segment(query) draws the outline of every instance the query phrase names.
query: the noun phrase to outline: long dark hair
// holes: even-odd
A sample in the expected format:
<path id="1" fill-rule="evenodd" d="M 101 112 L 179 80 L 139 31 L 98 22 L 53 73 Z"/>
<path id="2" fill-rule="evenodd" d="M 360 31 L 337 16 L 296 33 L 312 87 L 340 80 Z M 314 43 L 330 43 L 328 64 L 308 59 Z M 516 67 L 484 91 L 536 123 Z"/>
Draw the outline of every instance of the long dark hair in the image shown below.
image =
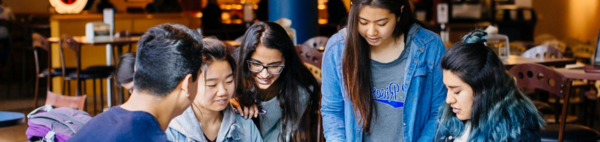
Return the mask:
<path id="1" fill-rule="evenodd" d="M 215 38 L 211 37 L 208 37 L 203 39 L 204 43 L 204 49 L 202 52 L 202 58 L 204 62 L 203 63 L 201 67 L 201 69 L 206 74 L 204 75 L 208 74 L 206 72 L 208 64 L 209 64 L 215 61 L 227 61 L 230 65 L 230 66 L 233 72 L 236 68 L 235 64 L 235 60 L 230 55 L 227 51 L 226 46 L 223 42 Z"/>
<path id="2" fill-rule="evenodd" d="M 344 84 L 345 87 L 348 91 L 348 96 L 353 105 L 356 116 L 361 119 L 358 122 L 366 133 L 370 133 L 371 121 L 376 115 L 374 111 L 376 107 L 371 90 L 373 88 L 370 64 L 371 59 L 370 54 L 370 46 L 364 38 L 359 34 L 358 30 L 359 14 L 362 7 L 368 5 L 389 10 L 390 12 L 395 14 L 400 20 L 395 26 L 393 33 L 393 37 L 396 38 L 408 32 L 415 21 L 412 15 L 408 0 L 352 0 L 352 3 L 348 23 L 348 37 L 345 44 L 345 48 L 342 65 Z"/>
<path id="3" fill-rule="evenodd" d="M 471 130 L 466 131 L 472 131 L 470 141 L 506 141 L 508 137 L 519 135 L 520 128 L 530 127 L 537 130 L 543 125 L 544 121 L 538 113 L 536 109 L 531 102 L 518 88 L 512 76 L 505 72 L 504 65 L 492 49 L 485 46 L 483 42 L 487 34 L 480 30 L 471 33 L 464 37 L 464 42 L 460 42 L 452 45 L 442 57 L 441 66 L 444 70 L 450 71 L 470 86 L 473 90 L 473 103 L 471 115 Z M 439 117 L 439 124 L 438 135 L 443 135 L 460 136 L 463 131 L 463 122 L 457 118 L 449 104 L 444 104 L 441 108 L 441 114 Z M 503 133 L 503 135 L 494 135 L 492 134 Z"/>
<path id="4" fill-rule="evenodd" d="M 237 88 L 236 93 L 242 106 L 250 106 L 259 102 L 261 97 L 259 93 L 252 74 L 248 68 L 247 62 L 255 51 L 258 45 L 262 43 L 265 47 L 279 50 L 282 54 L 285 61 L 285 67 L 275 83 L 281 83 L 281 87 L 278 92 L 278 101 L 282 110 L 282 116 L 281 120 L 282 126 L 279 133 L 279 141 L 287 141 L 284 135 L 291 133 L 290 141 L 311 141 L 316 139 L 312 132 L 318 132 L 316 129 L 320 98 L 320 88 L 316 80 L 301 61 L 291 40 L 284 29 L 280 25 L 270 22 L 257 22 L 250 27 L 246 32 L 236 61 L 239 69 L 235 72 L 236 84 Z M 302 90 L 306 90 L 310 95 L 306 110 L 302 116 L 298 116 L 298 111 L 301 103 L 298 101 Z M 255 121 L 259 127 L 259 121 Z"/>
<path id="5" fill-rule="evenodd" d="M 133 81 L 134 69 L 135 61 L 136 57 L 136 53 L 125 53 L 119 58 L 119 62 L 117 66 L 116 75 L 116 81 L 117 85 L 120 85 L 128 83 Z"/>

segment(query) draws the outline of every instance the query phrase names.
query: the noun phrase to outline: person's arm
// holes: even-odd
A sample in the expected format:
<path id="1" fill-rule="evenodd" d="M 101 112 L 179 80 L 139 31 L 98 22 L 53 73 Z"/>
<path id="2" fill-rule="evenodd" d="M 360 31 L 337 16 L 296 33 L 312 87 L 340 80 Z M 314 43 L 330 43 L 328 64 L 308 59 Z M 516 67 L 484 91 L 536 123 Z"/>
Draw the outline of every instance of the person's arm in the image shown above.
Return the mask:
<path id="1" fill-rule="evenodd" d="M 322 93 L 321 104 L 321 110 L 322 120 L 324 132 L 324 136 L 327 141 L 331 141 L 338 142 L 345 141 L 346 137 L 345 134 L 344 111 L 344 103 L 342 94 L 341 90 L 341 86 L 342 82 L 339 82 L 340 78 L 337 73 L 336 57 L 335 56 L 340 53 L 333 53 L 338 51 L 333 48 L 340 48 L 334 46 L 343 46 L 343 41 L 341 41 L 342 35 L 336 34 L 329 40 L 323 57 L 322 68 L 322 84 L 321 89 Z"/>
<path id="2" fill-rule="evenodd" d="M 435 48 L 435 50 L 431 50 L 435 55 L 435 59 L 434 57 L 435 62 L 431 74 L 431 78 L 426 81 L 432 82 L 431 85 L 432 92 L 429 116 L 427 122 L 425 126 L 422 130 L 421 135 L 418 139 L 419 142 L 430 142 L 432 141 L 438 126 L 437 117 L 440 106 L 444 104 L 447 92 L 447 90 L 443 82 L 443 76 L 442 69 L 440 65 L 442 56 L 446 50 L 444 45 L 438 37 L 436 41 L 428 48 Z"/>
<path id="3" fill-rule="evenodd" d="M 256 104 L 253 104 L 253 105 L 249 107 L 245 106 L 241 106 L 237 99 L 239 98 L 234 98 L 230 100 L 230 103 L 233 109 L 234 109 L 243 117 L 247 119 L 250 118 L 254 117 L 255 118 L 258 116 L 259 112 L 258 108 Z"/>

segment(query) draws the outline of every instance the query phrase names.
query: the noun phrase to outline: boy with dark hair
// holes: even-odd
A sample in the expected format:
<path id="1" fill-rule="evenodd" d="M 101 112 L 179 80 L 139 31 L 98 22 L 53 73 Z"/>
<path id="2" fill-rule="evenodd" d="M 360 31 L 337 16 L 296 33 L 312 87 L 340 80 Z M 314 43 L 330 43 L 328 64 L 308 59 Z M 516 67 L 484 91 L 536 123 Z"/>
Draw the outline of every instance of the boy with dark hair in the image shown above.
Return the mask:
<path id="1" fill-rule="evenodd" d="M 195 98 L 197 87 L 197 79 L 199 68 L 202 62 L 201 55 L 201 51 L 203 50 L 201 34 L 182 25 L 172 24 L 163 24 L 151 28 L 143 35 L 138 43 L 136 63 L 135 64 L 136 70 L 134 74 L 134 90 L 128 101 L 121 105 L 114 107 L 92 119 L 73 137 L 68 141 L 167 141 L 165 131 L 168 125 L 173 118 L 181 114 L 184 110 L 190 106 L 191 102 Z"/>

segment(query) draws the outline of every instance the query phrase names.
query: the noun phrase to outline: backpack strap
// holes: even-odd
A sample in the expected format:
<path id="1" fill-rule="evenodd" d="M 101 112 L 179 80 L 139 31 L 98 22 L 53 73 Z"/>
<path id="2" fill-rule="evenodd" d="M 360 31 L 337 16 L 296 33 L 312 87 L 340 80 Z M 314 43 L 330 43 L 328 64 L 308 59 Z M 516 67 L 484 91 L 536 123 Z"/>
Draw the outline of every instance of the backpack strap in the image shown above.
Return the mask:
<path id="1" fill-rule="evenodd" d="M 27 115 L 27 118 L 30 119 L 32 115 L 33 115 L 41 111 L 45 111 L 48 112 L 54 108 L 50 105 L 45 105 L 40 107 L 39 107 L 35 109 Z"/>

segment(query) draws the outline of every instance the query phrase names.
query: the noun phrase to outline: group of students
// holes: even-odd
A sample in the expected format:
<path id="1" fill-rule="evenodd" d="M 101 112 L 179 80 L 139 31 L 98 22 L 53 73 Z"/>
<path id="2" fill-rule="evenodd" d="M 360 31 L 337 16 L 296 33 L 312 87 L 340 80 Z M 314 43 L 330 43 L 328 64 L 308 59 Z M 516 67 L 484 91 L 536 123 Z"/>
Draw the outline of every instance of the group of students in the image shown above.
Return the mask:
<path id="1" fill-rule="evenodd" d="M 163 24 L 151 28 L 142 36 L 138 45 L 137 53 L 128 53 L 121 56 L 116 75 L 118 84 L 131 91 L 131 96 L 124 104 L 114 107 L 92 119 L 68 141 L 198 141 L 202 142 L 225 141 L 309 141 L 317 138 L 318 114 L 320 95 L 320 88 L 317 81 L 301 61 L 290 38 L 280 25 L 270 22 L 259 22 L 252 25 L 246 33 L 241 47 L 234 53 L 228 53 L 225 43 L 213 38 L 203 38 L 199 30 L 192 30 L 177 24 Z"/>
<path id="2" fill-rule="evenodd" d="M 244 36 L 240 47 L 233 53 L 228 53 L 224 43 L 214 38 L 203 38 L 200 32 L 175 24 L 164 24 L 150 28 L 140 39 L 136 54 L 127 54 L 122 57 L 117 74 L 121 75 L 117 81 L 132 92 L 130 97 L 124 104 L 114 107 L 90 120 L 70 141 L 197 141 L 201 142 L 226 141 L 319 141 L 319 124 L 323 129 L 323 136 L 328 141 L 540 141 L 539 131 L 545 123 L 532 103 L 517 87 L 513 77 L 506 73 L 501 61 L 495 53 L 484 45 L 487 34 L 478 30 L 464 36 L 463 40 L 446 49 L 438 35 L 420 26 L 414 19 L 408 0 L 352 0 L 347 26 L 329 39 L 323 58 L 321 84 L 316 80 L 301 61 L 290 38 L 280 25 L 270 22 L 258 22 L 249 27 Z M 322 116 L 322 125 L 318 122 Z"/>

